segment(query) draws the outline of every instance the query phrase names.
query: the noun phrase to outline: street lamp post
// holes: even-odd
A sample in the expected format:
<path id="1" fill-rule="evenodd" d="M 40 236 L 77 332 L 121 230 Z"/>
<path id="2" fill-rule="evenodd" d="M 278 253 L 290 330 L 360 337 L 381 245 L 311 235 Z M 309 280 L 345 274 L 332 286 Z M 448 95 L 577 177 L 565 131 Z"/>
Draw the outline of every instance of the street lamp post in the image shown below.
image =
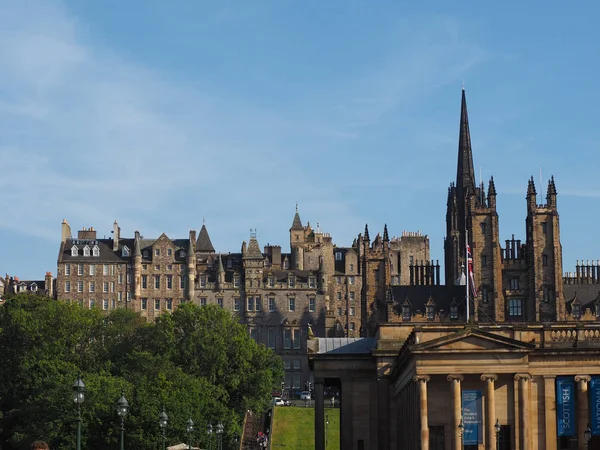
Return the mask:
<path id="1" fill-rule="evenodd" d="M 325 448 L 327 448 L 328 444 L 328 426 L 330 423 L 328 416 L 329 415 L 326 415 L 325 428 Z"/>
<path id="2" fill-rule="evenodd" d="M 590 426 L 588 422 L 588 424 L 587 427 L 584 432 L 584 438 L 586 445 L 589 450 L 590 447 L 590 443 L 592 436 L 592 431 Z"/>
<path id="3" fill-rule="evenodd" d="M 209 450 L 212 450 L 212 441 L 213 427 L 211 423 L 209 423 L 207 428 L 208 442 L 209 446 Z"/>
<path id="4" fill-rule="evenodd" d="M 194 429 L 194 423 L 192 419 L 188 419 L 187 424 L 188 440 L 189 444 L 187 449 L 192 450 L 192 433 Z"/>
<path id="5" fill-rule="evenodd" d="M 460 448 L 464 450 L 464 438 L 463 440 L 464 432 L 464 427 L 463 418 L 461 417 L 458 427 L 458 429 L 460 440 Z"/>
<path id="6" fill-rule="evenodd" d="M 161 429 L 162 433 L 162 450 L 165 450 L 166 446 L 166 429 L 169 419 L 167 414 L 166 413 L 164 406 L 162 411 L 159 415 L 159 425 Z"/>
<path id="7" fill-rule="evenodd" d="M 500 448 L 500 438 L 501 426 L 499 422 L 499 421 L 498 417 L 494 426 L 496 437 L 496 450 L 499 450 Z"/>
<path id="8" fill-rule="evenodd" d="M 84 402 L 85 398 L 85 385 L 82 380 L 79 374 L 76 381 L 72 387 L 73 391 L 73 397 L 74 401 L 77 405 L 77 423 L 76 446 L 76 450 L 81 450 L 81 422 L 82 422 L 80 406 Z"/>
<path id="9" fill-rule="evenodd" d="M 285 385 L 285 381 L 282 381 L 281 384 L 281 397 L 284 398 L 284 391 Z"/>
<path id="10" fill-rule="evenodd" d="M 124 420 L 129 410 L 129 405 L 124 395 L 124 391 L 122 391 L 122 395 L 117 402 L 116 409 L 119 416 L 121 420 L 121 435 L 120 446 L 121 450 L 124 450 L 124 430 L 125 432 L 124 424 Z"/>
<path id="11" fill-rule="evenodd" d="M 224 429 L 224 427 L 221 421 L 219 421 L 216 427 L 217 441 L 217 450 L 222 450 L 222 436 Z"/>

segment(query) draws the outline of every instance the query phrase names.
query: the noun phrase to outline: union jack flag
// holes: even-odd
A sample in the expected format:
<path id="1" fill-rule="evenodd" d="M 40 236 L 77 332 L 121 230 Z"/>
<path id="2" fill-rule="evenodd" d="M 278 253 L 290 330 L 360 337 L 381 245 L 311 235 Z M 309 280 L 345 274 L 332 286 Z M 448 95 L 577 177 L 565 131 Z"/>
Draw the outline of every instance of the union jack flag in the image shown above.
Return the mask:
<path id="1" fill-rule="evenodd" d="M 477 292 L 474 280 L 473 269 L 473 261 L 471 252 L 470 247 L 471 246 L 467 245 L 467 255 L 469 283 L 470 285 L 473 297 L 477 297 Z"/>

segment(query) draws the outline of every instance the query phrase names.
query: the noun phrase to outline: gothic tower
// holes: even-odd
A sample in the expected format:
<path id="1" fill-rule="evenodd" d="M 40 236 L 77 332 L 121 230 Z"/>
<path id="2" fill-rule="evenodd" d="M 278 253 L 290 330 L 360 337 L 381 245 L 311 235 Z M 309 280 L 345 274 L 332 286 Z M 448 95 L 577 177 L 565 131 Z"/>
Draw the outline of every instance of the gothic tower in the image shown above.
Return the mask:
<path id="1" fill-rule="evenodd" d="M 298 210 L 298 204 L 296 204 L 296 210 L 291 228 L 290 229 L 290 246 L 292 255 L 291 268 L 300 270 L 304 270 L 304 248 L 303 244 L 305 243 L 305 231 L 300 218 Z"/>

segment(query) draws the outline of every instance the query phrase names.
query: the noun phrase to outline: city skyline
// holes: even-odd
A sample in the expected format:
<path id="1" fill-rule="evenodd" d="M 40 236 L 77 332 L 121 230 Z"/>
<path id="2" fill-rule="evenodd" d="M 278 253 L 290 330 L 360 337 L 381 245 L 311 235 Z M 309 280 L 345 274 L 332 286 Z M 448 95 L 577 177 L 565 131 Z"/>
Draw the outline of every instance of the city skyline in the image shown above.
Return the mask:
<path id="1" fill-rule="evenodd" d="M 148 237 L 186 237 L 190 229 L 200 230 L 204 219 L 217 252 L 236 252 L 255 227 L 261 247 L 269 243 L 287 248 L 296 201 L 303 221 L 320 225 L 339 246 L 349 246 L 367 222 L 373 237 L 387 224 L 391 236 L 419 230 L 431 239 L 431 257 L 442 262 L 447 186 L 455 178 L 461 85 L 466 87 L 476 178 L 496 180 L 501 240 L 525 237 L 527 180 L 533 175 L 539 196 L 545 196 L 546 181 L 554 174 L 558 195 L 564 271 L 573 271 L 577 260 L 600 259 L 600 244 L 585 232 L 600 216 L 600 195 L 593 184 L 600 143 L 592 107 L 600 97 L 595 81 L 598 65 L 589 55 L 600 32 L 591 25 L 595 3 L 576 11 L 557 4 L 545 3 L 543 23 L 529 24 L 537 9 L 525 4 L 516 15 L 509 4 L 492 10 L 480 5 L 413 9 L 385 3 L 374 7 L 359 1 L 318 4 L 266 2 L 240 5 L 203 3 L 167 10 L 157 2 L 130 2 L 126 8 L 81 2 L 42 2 L 34 0 L 1 6 L 0 63 L 8 69 L 0 75 L 0 153 L 7 163 L 0 226 L 1 270 L 24 279 L 41 279 L 46 271 L 56 272 L 56 251 L 63 217 L 75 230 L 92 226 L 108 238 L 115 219 L 128 237 L 136 230 Z"/>

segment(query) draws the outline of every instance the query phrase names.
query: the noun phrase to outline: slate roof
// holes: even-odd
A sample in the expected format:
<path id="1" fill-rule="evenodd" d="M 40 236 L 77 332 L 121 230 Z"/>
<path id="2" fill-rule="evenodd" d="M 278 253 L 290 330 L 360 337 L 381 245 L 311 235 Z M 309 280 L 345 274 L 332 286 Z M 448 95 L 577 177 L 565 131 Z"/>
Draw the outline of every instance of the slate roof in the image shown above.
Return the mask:
<path id="1" fill-rule="evenodd" d="M 459 313 L 465 311 L 466 286 L 457 286 L 435 285 L 430 286 L 418 285 L 412 286 L 394 286 L 391 288 L 395 303 L 394 307 L 397 313 L 401 314 L 402 305 L 408 298 L 412 311 L 418 311 L 425 312 L 425 308 L 431 297 L 435 305 L 436 311 L 443 310 L 448 312 L 453 301 L 458 308 Z"/>
<path id="2" fill-rule="evenodd" d="M 246 254 L 243 259 L 260 259 L 260 260 L 264 259 L 264 256 L 261 251 L 257 240 L 255 237 L 251 237 L 247 248 Z"/>
<path id="3" fill-rule="evenodd" d="M 377 338 L 318 338 L 318 354 L 370 354 L 377 346 Z"/>
<path id="4" fill-rule="evenodd" d="M 293 222 L 293 223 L 291 227 L 291 230 L 302 230 L 304 229 L 298 212 L 297 209 L 294 217 Z"/>
<path id="5" fill-rule="evenodd" d="M 569 312 L 573 301 L 576 296 L 583 309 L 590 308 L 598 299 L 600 295 L 600 284 L 591 283 L 589 284 L 564 284 L 563 289 L 566 306 Z"/>
<path id="6" fill-rule="evenodd" d="M 215 249 L 212 244 L 207 230 L 205 225 L 203 224 L 198 236 L 196 243 L 196 251 L 204 253 L 214 253 Z"/>

